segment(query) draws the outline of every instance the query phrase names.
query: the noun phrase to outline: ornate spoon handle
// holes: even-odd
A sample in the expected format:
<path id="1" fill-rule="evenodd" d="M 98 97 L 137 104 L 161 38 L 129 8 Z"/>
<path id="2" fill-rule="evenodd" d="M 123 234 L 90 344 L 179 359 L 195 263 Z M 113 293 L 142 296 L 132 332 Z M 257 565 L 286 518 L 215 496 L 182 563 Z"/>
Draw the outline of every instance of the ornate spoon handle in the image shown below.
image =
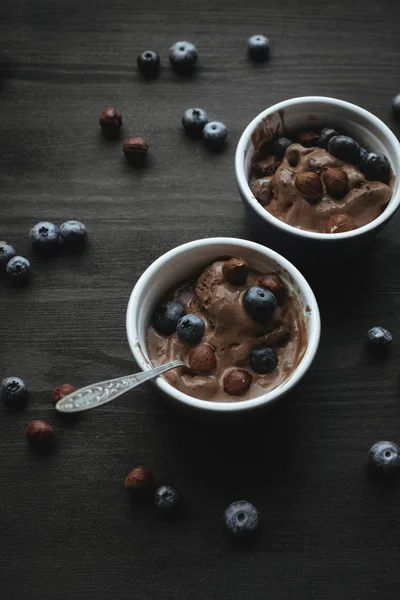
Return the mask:
<path id="1" fill-rule="evenodd" d="M 184 362 L 178 359 L 150 370 L 89 385 L 78 390 L 61 399 L 56 405 L 57 410 L 64 413 L 74 413 L 94 408 L 100 406 L 113 400 L 119 396 L 141 384 L 167 371 L 180 366 L 184 366 Z"/>

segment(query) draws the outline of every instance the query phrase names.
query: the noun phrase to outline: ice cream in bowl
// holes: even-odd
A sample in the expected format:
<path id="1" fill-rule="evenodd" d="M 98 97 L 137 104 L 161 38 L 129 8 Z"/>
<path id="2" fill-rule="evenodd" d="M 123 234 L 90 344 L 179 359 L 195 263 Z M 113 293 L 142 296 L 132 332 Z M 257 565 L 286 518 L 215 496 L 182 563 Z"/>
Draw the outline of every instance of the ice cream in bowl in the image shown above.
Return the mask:
<path id="1" fill-rule="evenodd" d="M 155 261 L 143 274 L 133 289 L 127 311 L 127 335 L 133 355 L 140 368 L 145 370 L 179 358 L 183 359 L 185 366 L 174 369 L 155 380 L 156 385 L 172 401 L 200 410 L 212 412 L 240 412 L 262 407 L 287 394 L 302 378 L 312 363 L 318 347 L 320 331 L 319 311 L 313 292 L 301 273 L 289 262 L 274 251 L 253 242 L 232 238 L 210 238 L 187 243 L 168 252 Z"/>

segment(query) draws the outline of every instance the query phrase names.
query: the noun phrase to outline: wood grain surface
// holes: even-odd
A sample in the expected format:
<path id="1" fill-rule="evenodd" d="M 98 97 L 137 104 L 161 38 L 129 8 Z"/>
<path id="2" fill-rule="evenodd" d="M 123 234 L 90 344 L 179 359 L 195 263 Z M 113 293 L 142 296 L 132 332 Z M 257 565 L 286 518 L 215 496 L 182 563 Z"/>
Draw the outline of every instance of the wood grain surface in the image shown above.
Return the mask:
<path id="1" fill-rule="evenodd" d="M 400 217 L 395 217 L 371 250 L 349 266 L 308 274 L 320 302 L 323 324 L 321 349 L 310 373 L 294 393 L 263 418 L 208 424 L 174 414 L 151 385 L 73 420 L 56 415 L 49 396 L 53 387 L 67 381 L 78 386 L 135 370 L 125 334 L 125 312 L 130 291 L 143 270 L 162 253 L 185 241 L 216 235 L 252 238 L 245 225 L 235 182 L 233 161 L 236 142 L 247 123 L 265 107 L 291 96 L 317 94 L 334 96 L 363 105 L 400 133 L 390 113 L 391 96 L 399 92 L 399 4 L 390 0 L 316 1 L 203 1 L 3 0 L 0 4 L 0 182 L 0 235 L 33 261 L 33 280 L 27 288 L 15 291 L 0 281 L 0 376 L 22 376 L 31 391 L 27 408 L 15 414 L 0 406 L 0 596 L 6 600 L 303 600 L 397 600 L 399 587 L 400 490 L 375 486 L 364 472 L 369 445 L 382 438 L 400 442 L 399 360 L 400 356 L 400 293 L 399 250 Z M 122 479 L 136 463 L 148 465 L 160 481 L 176 484 L 185 496 L 185 515 L 176 522 L 161 521 L 150 508 L 129 502 Z M 45 261 L 32 255 L 28 235 L 30 226 L 43 219 L 59 223 L 77 217 L 89 227 L 90 245 L 85 255 L 64 255 Z M 260 542 L 246 549 L 233 546 L 221 531 L 220 516 L 227 502 L 243 498 L 253 501 L 262 513 L 264 525 Z M 152 145 L 146 169 L 131 169 L 124 159 L 119 142 L 106 142 L 99 132 L 98 115 L 109 104 L 123 112 L 123 135 L 144 135 Z M 180 123 L 183 110 L 194 105 L 204 107 L 212 118 L 223 120 L 230 130 L 226 152 L 214 154 L 184 136 Z M 199 69 L 192 78 L 180 79 L 168 69 L 168 46 L 180 39 L 192 40 L 199 48 Z M 57 451 L 46 457 L 36 457 L 27 446 L 23 431 L 32 418 L 45 418 L 57 428 Z M 394 335 L 393 351 L 386 361 L 371 361 L 362 345 L 366 331 L 374 325 L 386 326 Z M 136 54 L 149 47 L 161 53 L 163 68 L 158 80 L 144 81 L 136 72 Z M 272 45 L 271 61 L 256 66 L 246 59 L 246 38 L 255 33 L 268 33 Z"/>

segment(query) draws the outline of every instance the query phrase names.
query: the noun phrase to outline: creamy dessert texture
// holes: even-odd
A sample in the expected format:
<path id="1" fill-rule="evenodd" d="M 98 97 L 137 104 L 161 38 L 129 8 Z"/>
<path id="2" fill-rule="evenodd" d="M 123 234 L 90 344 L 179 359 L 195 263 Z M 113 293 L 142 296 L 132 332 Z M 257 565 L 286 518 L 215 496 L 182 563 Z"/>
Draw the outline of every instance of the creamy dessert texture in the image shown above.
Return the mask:
<path id="1" fill-rule="evenodd" d="M 237 258 L 224 260 L 218 260 L 205 268 L 199 275 L 171 290 L 156 309 L 147 333 L 147 349 L 150 360 L 157 365 L 182 357 L 187 366 L 170 371 L 164 375 L 170 384 L 188 395 L 201 399 L 226 402 L 255 397 L 273 389 L 285 381 L 300 363 L 307 346 L 307 333 L 303 309 L 297 297 L 288 291 L 277 273 L 263 273 L 250 269 L 244 260 Z"/>
<path id="2" fill-rule="evenodd" d="M 293 143 L 290 139 L 282 137 L 262 145 L 255 155 L 250 173 L 250 187 L 254 196 L 267 211 L 284 222 L 298 228 L 315 232 L 328 233 L 337 233 L 356 229 L 376 219 L 386 207 L 391 198 L 395 179 L 387 159 L 384 155 L 367 151 L 351 138 L 338 134 L 334 129 L 326 128 L 320 133 L 304 131 L 297 135 L 297 142 Z"/>

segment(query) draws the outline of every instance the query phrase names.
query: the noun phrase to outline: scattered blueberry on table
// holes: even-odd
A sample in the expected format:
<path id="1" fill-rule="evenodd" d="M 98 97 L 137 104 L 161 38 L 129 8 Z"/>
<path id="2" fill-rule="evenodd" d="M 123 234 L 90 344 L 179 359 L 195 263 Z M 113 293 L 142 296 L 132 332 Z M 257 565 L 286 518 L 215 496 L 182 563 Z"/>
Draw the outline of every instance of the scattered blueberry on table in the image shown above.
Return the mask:
<path id="1" fill-rule="evenodd" d="M 43 221 L 36 224 L 30 231 L 30 238 L 34 249 L 44 253 L 52 253 L 58 248 L 59 238 L 59 228 L 52 223 Z"/>
<path id="2" fill-rule="evenodd" d="M 23 380 L 18 377 L 6 377 L 2 382 L 0 386 L 0 394 L 3 401 L 7 406 L 12 407 L 20 406 L 26 400 L 28 393 L 27 388 Z"/>
<path id="3" fill-rule="evenodd" d="M 368 457 L 368 464 L 372 473 L 380 476 L 387 477 L 400 476 L 400 449 L 398 445 L 389 441 L 379 441 L 373 445 L 370 449 Z"/>
<path id="4" fill-rule="evenodd" d="M 367 336 L 367 346 L 371 351 L 376 352 L 380 352 L 388 350 L 392 342 L 392 336 L 390 332 L 384 328 L 380 327 L 373 327 L 368 331 Z"/>
<path id="5" fill-rule="evenodd" d="M 226 139 L 228 135 L 228 130 L 224 123 L 216 121 L 213 121 L 206 124 L 203 129 L 202 133 L 202 137 L 205 143 L 210 149 L 215 150 L 221 150 L 225 143 Z"/>
<path id="6" fill-rule="evenodd" d="M 24 257 L 20 256 L 15 256 L 6 264 L 6 274 L 10 281 L 16 284 L 21 284 L 27 282 L 28 278 L 29 278 L 31 266 L 29 260 Z"/>
<path id="7" fill-rule="evenodd" d="M 170 335 L 175 333 L 178 322 L 186 313 L 185 309 L 181 302 L 177 301 L 171 301 L 158 305 L 153 314 L 153 324 L 156 330 L 163 335 Z"/>
<path id="8" fill-rule="evenodd" d="M 392 108 L 394 115 L 397 119 L 400 119 L 400 94 L 397 94 L 392 100 Z"/>
<path id="9" fill-rule="evenodd" d="M 5 270 L 5 268 L 7 264 L 10 260 L 12 258 L 15 256 L 15 249 L 5 241 L 0 241 L 0 270 Z"/>
<path id="10" fill-rule="evenodd" d="M 272 372 L 276 367 L 278 363 L 278 359 L 276 353 L 274 349 L 268 346 L 264 345 L 259 345 L 254 348 L 251 352 L 250 357 L 250 363 L 253 370 L 257 373 L 264 374 Z"/>
<path id="11" fill-rule="evenodd" d="M 200 108 L 188 108 L 184 113 L 182 120 L 182 124 L 186 133 L 190 136 L 196 138 L 200 138 L 202 134 L 204 128 L 208 121 L 207 115 L 206 111 Z"/>
<path id="12" fill-rule="evenodd" d="M 86 227 L 82 222 L 75 220 L 70 220 L 63 223 L 60 227 L 60 235 L 66 247 L 70 248 L 79 249 L 83 247 L 86 241 L 87 237 L 87 231 Z"/>
<path id="13" fill-rule="evenodd" d="M 171 64 L 176 71 L 184 74 L 184 73 L 188 74 L 192 72 L 195 66 L 198 56 L 198 52 L 196 47 L 193 43 L 186 41 L 179 41 L 172 45 L 169 51 L 169 59 Z"/>
<path id="14" fill-rule="evenodd" d="M 164 513 L 170 513 L 175 512 L 179 509 L 181 502 L 181 495 L 178 489 L 171 485 L 161 485 L 155 490 L 154 495 L 154 504 L 157 510 Z"/>
<path id="15" fill-rule="evenodd" d="M 236 537 L 247 537 L 255 534 L 260 529 L 260 517 L 258 511 L 254 505 L 246 501 L 243 500 L 234 502 L 227 507 L 224 512 L 222 518 L 223 524 L 229 533 Z"/>
<path id="16" fill-rule="evenodd" d="M 270 48 L 269 41 L 267 37 L 263 35 L 254 35 L 248 39 L 248 53 L 251 59 L 257 61 L 263 61 L 267 59 L 269 55 Z"/>
<path id="17" fill-rule="evenodd" d="M 199 343 L 204 335 L 205 327 L 204 321 L 201 318 L 194 314 L 189 314 L 180 318 L 177 324 L 176 329 L 176 333 L 180 340 L 185 343 L 191 345 Z"/>
<path id="18" fill-rule="evenodd" d="M 154 77 L 158 74 L 160 67 L 160 57 L 155 51 L 151 50 L 147 50 L 139 54 L 137 58 L 137 62 L 138 68 L 142 75 L 146 77 Z"/>

